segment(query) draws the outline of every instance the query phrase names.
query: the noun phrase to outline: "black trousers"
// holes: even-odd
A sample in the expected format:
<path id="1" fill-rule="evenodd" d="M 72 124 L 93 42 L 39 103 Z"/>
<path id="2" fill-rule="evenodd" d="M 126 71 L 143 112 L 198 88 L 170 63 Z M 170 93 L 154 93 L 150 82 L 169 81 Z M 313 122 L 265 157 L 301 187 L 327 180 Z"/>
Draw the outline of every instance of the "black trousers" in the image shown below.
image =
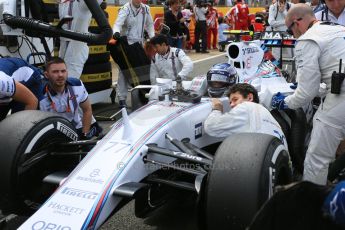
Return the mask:
<path id="1" fill-rule="evenodd" d="M 198 53 L 200 50 L 200 41 L 199 43 L 200 37 L 202 41 L 201 45 L 202 51 L 206 51 L 207 47 L 207 30 L 206 21 L 197 21 L 195 29 L 195 48 Z"/>

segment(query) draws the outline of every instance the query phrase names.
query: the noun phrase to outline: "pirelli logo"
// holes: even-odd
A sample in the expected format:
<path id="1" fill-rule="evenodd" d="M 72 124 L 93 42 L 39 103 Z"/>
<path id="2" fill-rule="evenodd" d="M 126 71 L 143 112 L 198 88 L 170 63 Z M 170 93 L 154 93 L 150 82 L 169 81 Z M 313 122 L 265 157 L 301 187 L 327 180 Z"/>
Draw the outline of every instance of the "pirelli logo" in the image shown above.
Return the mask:
<path id="1" fill-rule="evenodd" d="M 106 47 L 106 45 L 91 45 L 93 46 L 89 46 L 89 54 L 98 54 L 107 52 Z"/>
<path id="2" fill-rule="evenodd" d="M 94 21 L 96 20 L 92 18 L 89 25 L 91 27 L 98 27 L 98 25 L 96 21 Z M 55 26 L 59 23 L 60 19 L 56 18 L 54 18 L 52 24 L 53 25 Z M 55 0 L 44 0 L 47 1 L 52 2 Z M 56 4 L 54 3 L 48 3 L 44 2 L 47 4 Z"/>
<path id="3" fill-rule="evenodd" d="M 98 25 L 95 19 L 93 18 L 92 17 L 90 24 L 90 26 L 94 27 L 98 27 Z"/>
<path id="4" fill-rule="evenodd" d="M 58 130 L 71 139 L 75 141 L 79 140 L 78 139 L 78 134 L 73 130 L 66 125 L 60 122 L 57 122 L 57 130 Z"/>
<path id="5" fill-rule="evenodd" d="M 57 26 L 60 20 L 61 19 L 54 18 L 52 24 L 52 25 Z"/>
<path id="6" fill-rule="evenodd" d="M 100 81 L 107 80 L 111 79 L 111 72 L 103 72 L 105 73 L 88 74 L 82 74 L 80 78 L 84 83 L 95 82 Z"/>
<path id="7" fill-rule="evenodd" d="M 58 4 L 58 0 L 43 0 L 43 3 L 48 4 Z"/>

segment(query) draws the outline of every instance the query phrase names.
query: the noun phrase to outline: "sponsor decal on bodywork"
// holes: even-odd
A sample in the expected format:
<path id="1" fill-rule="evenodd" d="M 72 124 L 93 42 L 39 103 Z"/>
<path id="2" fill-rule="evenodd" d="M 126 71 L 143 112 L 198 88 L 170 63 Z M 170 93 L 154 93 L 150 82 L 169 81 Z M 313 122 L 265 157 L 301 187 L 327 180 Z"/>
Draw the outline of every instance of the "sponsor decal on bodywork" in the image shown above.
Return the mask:
<path id="1" fill-rule="evenodd" d="M 246 55 L 259 52 L 259 48 L 257 47 L 245 47 L 247 48 L 242 48 L 243 55 Z"/>
<path id="2" fill-rule="evenodd" d="M 73 188 L 65 187 L 62 191 L 61 193 L 67 195 L 71 196 L 76 197 L 87 199 L 93 200 L 97 198 L 98 193 L 82 190 L 77 189 Z"/>
<path id="3" fill-rule="evenodd" d="M 82 181 L 93 183 L 99 184 L 103 184 L 104 182 L 105 181 L 100 178 L 100 169 L 93 169 L 88 176 L 79 176 L 75 179 Z"/>
<path id="4" fill-rule="evenodd" d="M 71 227 L 58 224 L 45 222 L 46 221 L 36 221 L 32 226 L 32 230 L 69 230 L 73 229 Z"/>
<path id="5" fill-rule="evenodd" d="M 52 201 L 48 204 L 47 208 L 48 207 L 54 210 L 54 213 L 61 214 L 61 215 L 65 215 L 69 216 L 75 214 L 82 214 L 85 210 L 81 208 L 70 206 L 65 204 L 61 204 L 57 202 L 52 202 Z"/>
<path id="6" fill-rule="evenodd" d="M 197 139 L 201 137 L 202 137 L 203 133 L 202 126 L 202 122 L 199 123 L 195 125 L 195 139 Z"/>

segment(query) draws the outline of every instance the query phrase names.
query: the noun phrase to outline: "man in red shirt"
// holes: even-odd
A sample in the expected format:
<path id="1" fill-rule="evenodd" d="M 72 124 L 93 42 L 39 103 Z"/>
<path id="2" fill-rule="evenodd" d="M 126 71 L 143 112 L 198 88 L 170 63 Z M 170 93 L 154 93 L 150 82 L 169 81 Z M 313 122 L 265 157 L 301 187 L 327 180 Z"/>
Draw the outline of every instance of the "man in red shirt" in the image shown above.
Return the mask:
<path id="1" fill-rule="evenodd" d="M 214 2 L 210 1 L 207 3 L 208 9 L 208 13 L 206 18 L 207 28 L 207 48 L 210 49 L 211 49 L 211 35 L 213 39 L 212 42 L 212 47 L 213 49 L 217 49 L 217 44 L 218 26 L 217 22 L 218 18 L 218 13 L 217 9 L 213 8 L 213 3 Z"/>
<path id="2" fill-rule="evenodd" d="M 242 0 L 237 0 L 237 4 L 233 7 L 231 9 L 227 14 L 227 18 L 228 17 L 232 18 L 230 20 L 232 24 L 232 28 L 236 30 L 248 30 L 249 22 L 249 10 L 248 5 L 242 2 Z"/>
<path id="3" fill-rule="evenodd" d="M 225 21 L 230 27 L 229 29 L 234 29 L 235 25 L 234 26 L 234 21 L 233 14 L 234 16 L 235 7 L 231 7 L 230 9 L 225 15 L 224 19 Z"/>

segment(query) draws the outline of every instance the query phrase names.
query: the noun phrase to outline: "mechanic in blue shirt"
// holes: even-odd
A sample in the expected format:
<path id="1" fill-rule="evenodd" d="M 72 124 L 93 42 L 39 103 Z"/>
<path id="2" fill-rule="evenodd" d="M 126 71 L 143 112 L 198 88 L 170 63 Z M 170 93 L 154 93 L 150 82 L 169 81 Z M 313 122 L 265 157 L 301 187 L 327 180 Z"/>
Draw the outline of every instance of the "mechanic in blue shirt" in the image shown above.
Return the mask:
<path id="1" fill-rule="evenodd" d="M 88 98 L 88 94 L 81 80 L 74 78 L 67 78 L 68 74 L 66 65 L 63 59 L 55 57 L 48 61 L 47 60 L 46 67 L 45 76 L 48 81 L 44 86 L 43 93 L 44 91 L 44 96 L 42 100 L 40 100 L 40 110 L 56 113 L 70 121 L 76 128 L 81 138 L 85 139 L 89 139 L 94 136 L 98 136 L 102 130 L 92 115 L 92 110 L 90 101 Z M 82 114 L 78 111 L 80 107 Z"/>
<path id="2" fill-rule="evenodd" d="M 19 58 L 7 57 L 9 58 L 0 58 L 0 120 L 4 119 L 10 110 L 12 113 L 17 112 L 21 110 L 28 109 L 38 109 L 38 100 L 42 98 L 42 82 L 41 71 L 37 68 L 31 65 L 25 61 Z"/>

